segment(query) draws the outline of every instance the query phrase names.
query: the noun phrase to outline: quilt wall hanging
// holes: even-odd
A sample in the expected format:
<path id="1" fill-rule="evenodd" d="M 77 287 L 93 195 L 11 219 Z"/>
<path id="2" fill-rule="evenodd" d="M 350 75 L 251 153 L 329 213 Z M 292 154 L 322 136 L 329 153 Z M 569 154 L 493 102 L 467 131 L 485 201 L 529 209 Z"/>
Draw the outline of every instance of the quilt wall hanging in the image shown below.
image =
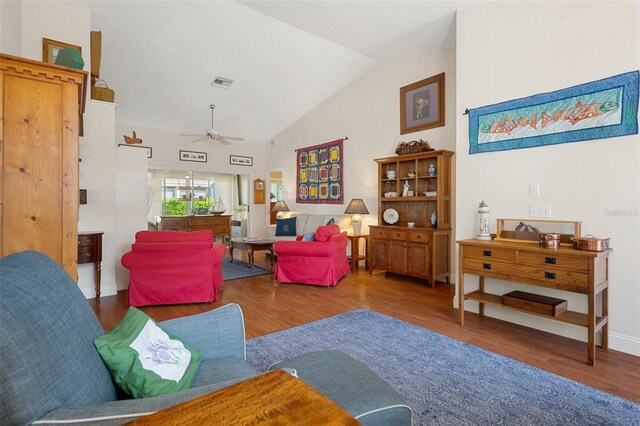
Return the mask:
<path id="1" fill-rule="evenodd" d="M 469 109 L 469 124 L 470 154 L 485 152 L 507 150 L 614 137 L 638 133 L 638 123 L 637 119 L 639 87 L 639 71 L 635 71 L 560 90 L 473 109 Z"/>
<path id="2" fill-rule="evenodd" d="M 303 148 L 297 150 L 297 188 L 296 203 L 323 204 L 343 204 L 343 138 L 326 143 Z"/>

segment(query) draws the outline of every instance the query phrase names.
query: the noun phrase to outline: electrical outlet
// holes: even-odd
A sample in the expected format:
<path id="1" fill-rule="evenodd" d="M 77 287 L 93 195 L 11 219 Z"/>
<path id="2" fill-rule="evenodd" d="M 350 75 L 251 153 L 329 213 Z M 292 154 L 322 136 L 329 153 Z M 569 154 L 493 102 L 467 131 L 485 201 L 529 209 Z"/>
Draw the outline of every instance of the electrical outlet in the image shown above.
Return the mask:
<path id="1" fill-rule="evenodd" d="M 532 204 L 531 206 L 530 204 L 530 212 L 529 216 L 532 218 L 551 218 L 551 205 Z"/>

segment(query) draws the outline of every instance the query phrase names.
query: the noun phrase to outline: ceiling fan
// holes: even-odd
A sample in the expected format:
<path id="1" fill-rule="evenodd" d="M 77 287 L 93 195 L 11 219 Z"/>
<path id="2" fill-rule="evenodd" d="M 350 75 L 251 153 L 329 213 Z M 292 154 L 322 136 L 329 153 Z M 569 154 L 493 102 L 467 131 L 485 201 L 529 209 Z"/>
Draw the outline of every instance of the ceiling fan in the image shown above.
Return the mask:
<path id="1" fill-rule="evenodd" d="M 213 124 L 215 104 L 210 104 L 211 114 L 211 128 L 209 129 L 203 134 L 194 135 L 186 134 L 180 136 L 200 137 L 197 139 L 190 142 L 197 142 L 208 139 L 221 142 L 222 144 L 229 145 L 231 140 L 244 141 L 244 138 L 239 137 L 227 136 L 222 136 L 218 130 L 214 129 Z"/>

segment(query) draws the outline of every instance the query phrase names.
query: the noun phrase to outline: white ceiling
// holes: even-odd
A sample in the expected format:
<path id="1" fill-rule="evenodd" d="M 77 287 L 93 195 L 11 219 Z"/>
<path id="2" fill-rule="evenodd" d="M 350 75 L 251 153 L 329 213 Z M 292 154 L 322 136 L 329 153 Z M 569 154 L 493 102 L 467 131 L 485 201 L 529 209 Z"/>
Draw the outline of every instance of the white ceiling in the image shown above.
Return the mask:
<path id="1" fill-rule="evenodd" d="M 442 49 L 454 45 L 454 11 L 471 2 L 447 1 L 188 1 L 88 1 L 80 3 L 91 12 L 91 29 L 102 32 L 102 64 L 100 76 L 116 91 L 117 122 L 146 127 L 174 130 L 185 133 L 202 133 L 210 127 L 210 103 L 216 104 L 214 127 L 224 135 L 239 136 L 253 142 L 265 142 L 378 62 Z M 231 89 L 212 88 L 210 84 L 216 76 L 234 79 Z"/>

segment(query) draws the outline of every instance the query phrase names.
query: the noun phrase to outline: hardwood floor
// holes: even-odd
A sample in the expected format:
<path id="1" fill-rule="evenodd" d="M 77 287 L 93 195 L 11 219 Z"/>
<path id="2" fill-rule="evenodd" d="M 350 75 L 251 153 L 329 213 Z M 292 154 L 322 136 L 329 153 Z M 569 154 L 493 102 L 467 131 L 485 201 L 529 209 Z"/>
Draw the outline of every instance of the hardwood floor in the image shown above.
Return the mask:
<path id="1" fill-rule="evenodd" d="M 141 308 L 154 319 L 160 321 L 207 311 L 229 303 L 238 303 L 243 309 L 248 339 L 359 308 L 370 309 L 503 355 L 630 400 L 640 403 L 640 358 L 612 350 L 596 349 L 596 364 L 593 368 L 586 364 L 587 344 L 582 342 L 487 317 L 483 318 L 470 312 L 465 313 L 465 327 L 457 325 L 457 310 L 452 308 L 453 286 L 441 282 L 432 290 L 421 280 L 390 274 L 369 275 L 362 264 L 359 270 L 342 279 L 336 287 L 329 288 L 304 285 L 280 284 L 273 279 L 273 275 L 265 275 L 226 282 L 217 301 L 207 304 L 157 306 Z M 126 313 L 125 292 L 119 292 L 117 296 L 103 297 L 98 305 L 93 298 L 90 302 L 104 328 L 110 331 Z M 255 264 L 268 268 L 269 261 L 260 251 L 256 256 Z M 237 251 L 237 257 L 246 261 L 246 253 Z"/>

